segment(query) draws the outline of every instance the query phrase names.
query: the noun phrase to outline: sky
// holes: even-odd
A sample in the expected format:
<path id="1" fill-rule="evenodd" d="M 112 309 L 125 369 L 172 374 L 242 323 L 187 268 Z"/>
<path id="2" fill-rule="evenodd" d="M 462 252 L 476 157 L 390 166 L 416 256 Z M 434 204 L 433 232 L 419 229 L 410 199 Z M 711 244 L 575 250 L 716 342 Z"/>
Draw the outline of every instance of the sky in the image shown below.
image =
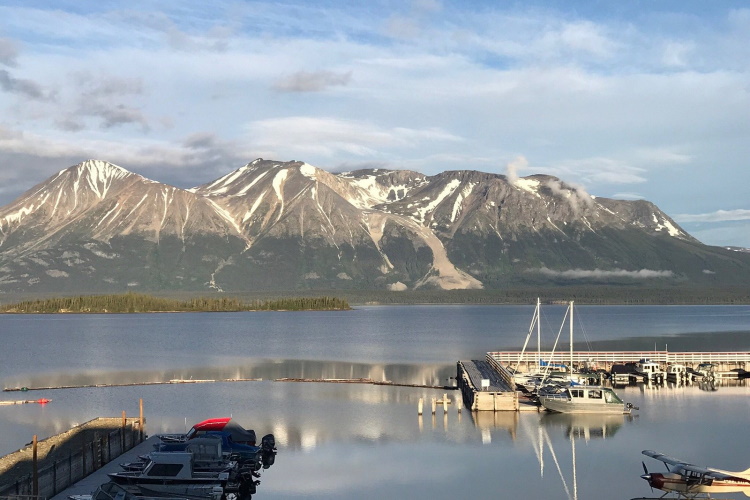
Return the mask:
<path id="1" fill-rule="evenodd" d="M 430 176 L 448 170 L 472 170 L 521 176 L 551 174 L 598 197 L 652 201 L 704 244 L 750 247 L 750 4 L 743 0 L 584 1 L 420 0 L 379 1 L 295 0 L 280 2 L 232 1 L 0 1 L 0 206 L 61 170 L 90 158 L 105 160 L 159 182 L 185 188 L 205 184 L 258 158 L 284 161 L 301 160 L 334 173 L 363 168 L 411 169 Z"/>

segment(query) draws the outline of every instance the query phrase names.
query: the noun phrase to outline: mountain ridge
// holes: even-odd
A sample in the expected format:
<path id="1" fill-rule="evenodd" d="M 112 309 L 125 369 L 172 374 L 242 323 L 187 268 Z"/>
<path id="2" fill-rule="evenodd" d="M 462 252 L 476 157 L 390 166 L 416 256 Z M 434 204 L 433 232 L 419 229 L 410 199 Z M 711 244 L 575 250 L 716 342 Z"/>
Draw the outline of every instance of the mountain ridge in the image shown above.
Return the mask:
<path id="1" fill-rule="evenodd" d="M 500 288 L 516 284 L 579 282 L 583 280 L 629 283 L 660 279 L 676 283 L 736 283 L 750 276 L 750 256 L 701 244 L 651 202 L 618 200 L 596 197 L 555 177 L 541 174 L 517 178 L 472 170 L 447 171 L 431 176 L 407 170 L 367 169 L 335 174 L 300 161 L 280 162 L 259 158 L 210 182 L 186 190 L 157 182 L 102 160 L 88 160 L 62 170 L 0 209 L 0 292 L 57 291 L 178 290 L 369 289 L 400 290 L 425 288 L 452 289 Z"/>

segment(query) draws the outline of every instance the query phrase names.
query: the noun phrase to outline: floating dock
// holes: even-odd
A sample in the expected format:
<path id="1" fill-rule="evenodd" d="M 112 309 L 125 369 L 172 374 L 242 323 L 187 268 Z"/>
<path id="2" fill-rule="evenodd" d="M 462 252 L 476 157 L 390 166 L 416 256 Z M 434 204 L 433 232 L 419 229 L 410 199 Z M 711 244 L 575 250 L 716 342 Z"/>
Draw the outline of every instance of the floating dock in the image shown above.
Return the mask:
<path id="1" fill-rule="evenodd" d="M 509 373 L 498 368 L 490 359 L 483 360 L 459 361 L 457 365 L 457 376 L 458 386 L 467 408 L 473 411 L 519 411 L 519 395 Z"/>

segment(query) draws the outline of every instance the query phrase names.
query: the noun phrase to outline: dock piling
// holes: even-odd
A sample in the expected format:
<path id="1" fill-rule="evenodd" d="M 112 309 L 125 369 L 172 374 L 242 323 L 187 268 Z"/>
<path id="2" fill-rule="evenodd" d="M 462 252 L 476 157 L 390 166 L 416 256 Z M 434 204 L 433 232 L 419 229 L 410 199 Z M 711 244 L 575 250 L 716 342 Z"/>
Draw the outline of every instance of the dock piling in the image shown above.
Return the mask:
<path id="1" fill-rule="evenodd" d="M 418 401 L 418 414 L 420 417 L 423 413 L 423 399 L 421 396 Z"/>
<path id="2" fill-rule="evenodd" d="M 32 441 L 32 496 L 39 496 L 39 486 L 38 463 L 38 436 L 35 434 Z"/>

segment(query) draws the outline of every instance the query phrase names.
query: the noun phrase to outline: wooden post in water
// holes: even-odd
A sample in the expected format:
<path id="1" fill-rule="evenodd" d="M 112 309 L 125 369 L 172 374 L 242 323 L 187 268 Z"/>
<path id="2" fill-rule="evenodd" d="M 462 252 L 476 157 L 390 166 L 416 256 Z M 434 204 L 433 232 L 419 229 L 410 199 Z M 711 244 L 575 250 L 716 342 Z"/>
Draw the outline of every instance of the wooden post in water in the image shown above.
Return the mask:
<path id="1" fill-rule="evenodd" d="M 143 404 L 143 400 L 141 397 L 139 400 L 139 442 L 143 442 L 144 428 L 144 423 Z"/>
<path id="2" fill-rule="evenodd" d="M 423 399 L 421 396 L 418 401 L 418 414 L 420 417 L 423 413 Z"/>
<path id="3" fill-rule="evenodd" d="M 126 413 L 124 409 L 122 412 L 121 428 L 120 437 L 120 454 L 124 453 L 125 451 L 126 437 L 125 439 L 126 431 Z"/>
<path id="4" fill-rule="evenodd" d="M 460 413 L 461 413 L 462 409 L 462 395 L 459 393 L 456 397 L 457 412 Z"/>
<path id="5" fill-rule="evenodd" d="M 432 415 L 435 415 L 436 413 L 436 398 L 433 397 L 432 400 Z"/>
<path id="6" fill-rule="evenodd" d="M 444 413 L 444 414 L 448 412 L 447 407 L 448 402 L 447 393 L 444 393 L 442 402 Z"/>
<path id="7" fill-rule="evenodd" d="M 32 442 L 32 496 L 39 496 L 39 488 L 38 465 L 37 459 L 38 455 L 38 440 L 37 435 L 34 434 Z"/>

